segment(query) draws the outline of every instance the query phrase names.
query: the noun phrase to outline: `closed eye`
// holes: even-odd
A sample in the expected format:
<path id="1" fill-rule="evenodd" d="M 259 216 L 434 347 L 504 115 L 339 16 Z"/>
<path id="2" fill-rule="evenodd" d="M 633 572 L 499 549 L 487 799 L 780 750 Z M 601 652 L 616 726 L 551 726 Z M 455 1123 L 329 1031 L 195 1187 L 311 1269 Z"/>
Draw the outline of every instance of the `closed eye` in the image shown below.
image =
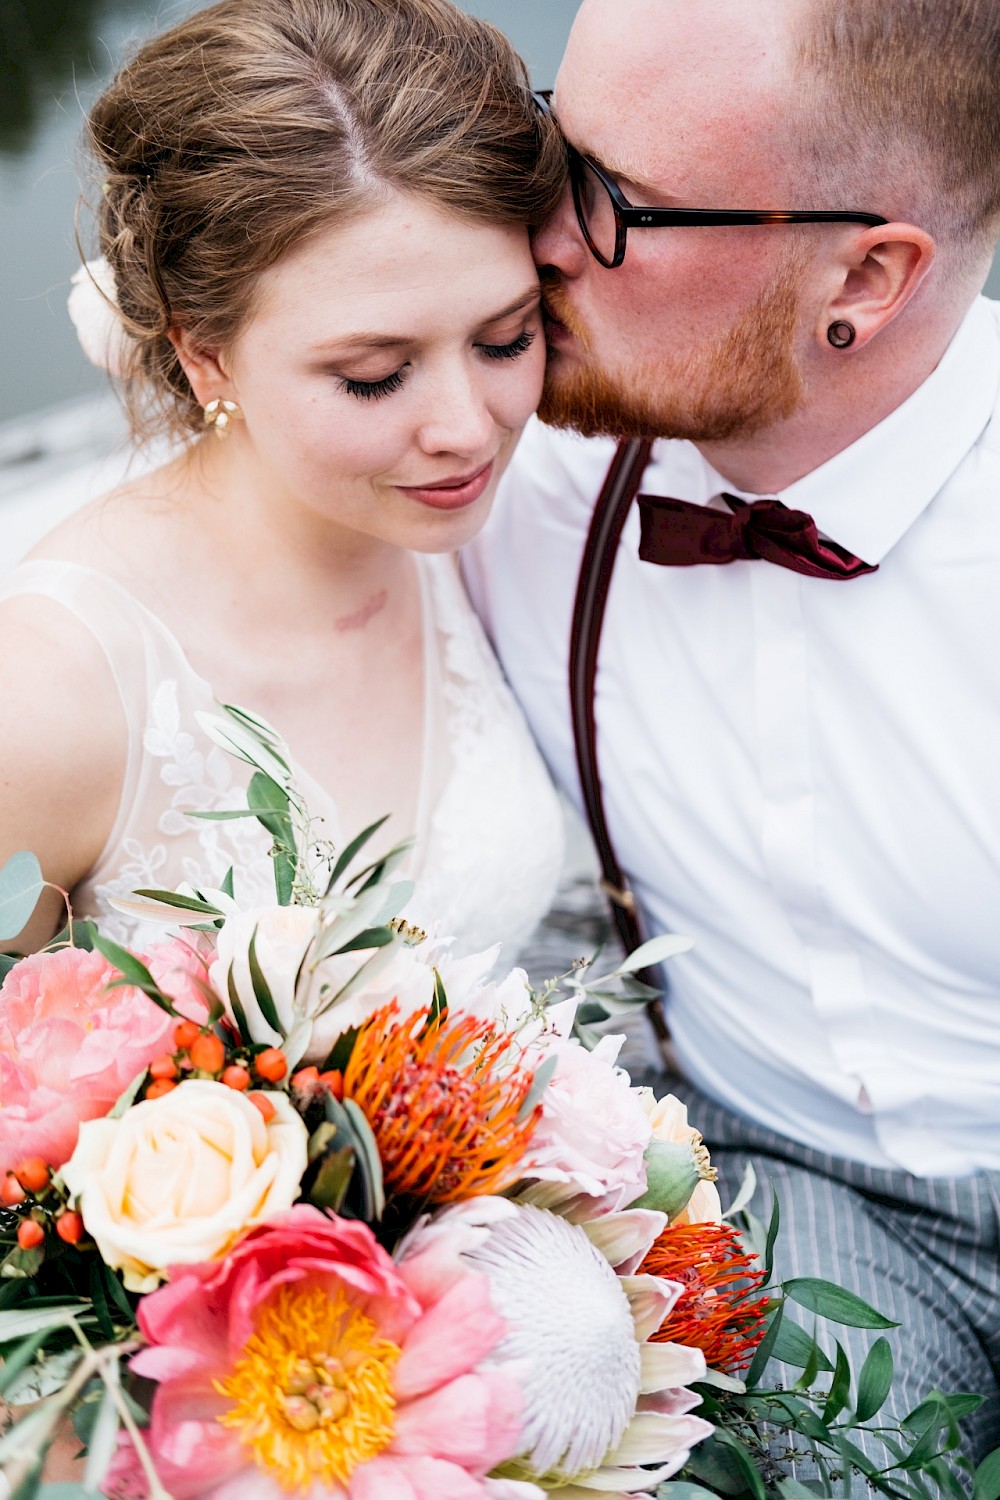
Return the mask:
<path id="1" fill-rule="evenodd" d="M 408 367 L 404 365 L 384 378 L 374 381 L 365 381 L 343 376 L 340 381 L 341 390 L 363 401 L 377 401 L 391 394 L 400 388 L 404 381 L 404 370 Z"/>
<path id="2" fill-rule="evenodd" d="M 509 343 L 497 344 L 482 343 L 477 346 L 483 354 L 490 359 L 503 360 L 515 359 L 526 352 L 535 341 L 535 330 L 524 330 L 519 336 Z"/>

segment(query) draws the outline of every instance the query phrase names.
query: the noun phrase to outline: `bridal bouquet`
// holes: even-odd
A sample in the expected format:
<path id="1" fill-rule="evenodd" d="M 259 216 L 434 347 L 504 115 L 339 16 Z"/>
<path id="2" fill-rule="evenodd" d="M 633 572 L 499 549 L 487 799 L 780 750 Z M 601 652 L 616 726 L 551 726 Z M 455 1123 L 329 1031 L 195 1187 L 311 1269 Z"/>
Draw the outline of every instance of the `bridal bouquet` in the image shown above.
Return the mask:
<path id="1" fill-rule="evenodd" d="M 219 890 L 142 891 L 120 906 L 169 934 L 137 954 L 77 922 L 38 955 L 0 962 L 0 1394 L 20 1414 L 0 1440 L 0 1466 L 17 1500 L 37 1492 L 47 1454 L 70 1420 L 87 1455 L 80 1494 L 267 1500 L 290 1494 L 372 1500 L 583 1500 L 589 1496 L 826 1494 L 832 1466 L 821 1457 L 819 1491 L 782 1476 L 774 1436 L 792 1431 L 888 1493 L 911 1496 L 917 1470 L 945 1464 L 961 1398 L 934 1397 L 898 1458 L 882 1472 L 847 1436 L 883 1405 L 893 1370 L 884 1339 L 874 1345 L 849 1407 L 850 1374 L 781 1313 L 787 1301 L 866 1327 L 888 1324 L 850 1294 L 812 1280 L 766 1289 L 777 1216 L 754 1257 L 722 1212 L 707 1154 L 679 1101 L 634 1088 L 616 1061 L 622 1039 L 589 1031 L 594 1019 L 645 1000 L 632 972 L 684 948 L 680 938 L 655 939 L 611 976 L 591 980 L 584 964 L 537 994 L 520 971 L 491 979 L 496 952 L 461 959 L 401 918 L 412 888 L 394 877 L 404 846 L 356 870 L 378 824 L 337 854 L 317 843 L 291 780 L 285 748 L 266 724 L 234 709 L 204 727 L 254 768 L 246 811 L 272 836 L 276 903 L 244 910 L 229 878 Z M 0 936 L 21 930 L 43 885 L 37 861 L 23 853 L 0 873 Z M 772 1354 L 804 1370 L 796 1391 L 764 1391 L 760 1380 Z M 825 1369 L 833 1381 L 818 1399 L 814 1387 Z"/>

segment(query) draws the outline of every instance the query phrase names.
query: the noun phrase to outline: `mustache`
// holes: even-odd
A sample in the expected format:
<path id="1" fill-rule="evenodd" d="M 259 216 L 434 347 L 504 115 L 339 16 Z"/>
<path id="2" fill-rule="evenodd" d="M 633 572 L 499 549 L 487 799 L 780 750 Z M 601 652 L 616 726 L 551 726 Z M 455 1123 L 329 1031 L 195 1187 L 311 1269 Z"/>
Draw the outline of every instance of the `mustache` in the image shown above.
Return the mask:
<path id="1" fill-rule="evenodd" d="M 554 321 L 562 325 L 589 351 L 590 347 L 589 331 L 568 299 L 559 273 L 548 267 L 543 267 L 539 274 L 542 287 L 542 304 L 544 312 Z"/>

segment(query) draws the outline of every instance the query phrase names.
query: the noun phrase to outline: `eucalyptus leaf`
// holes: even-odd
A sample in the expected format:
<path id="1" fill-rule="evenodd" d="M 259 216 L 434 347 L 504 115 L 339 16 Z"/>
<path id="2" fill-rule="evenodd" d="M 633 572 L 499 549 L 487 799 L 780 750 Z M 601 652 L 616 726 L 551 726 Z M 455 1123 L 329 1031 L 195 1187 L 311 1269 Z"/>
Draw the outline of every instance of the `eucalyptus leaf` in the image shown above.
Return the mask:
<path id="1" fill-rule="evenodd" d="M 772 1190 L 772 1210 L 765 1243 L 764 1265 L 768 1278 L 770 1278 L 773 1266 L 773 1260 L 774 1250 L 780 1226 L 780 1210 L 778 1196 Z"/>
<path id="2" fill-rule="evenodd" d="M 133 1104 L 145 1081 L 147 1074 L 147 1070 L 143 1069 L 119 1096 L 108 1115 L 107 1118 L 114 1120 L 121 1118 Z"/>
<path id="3" fill-rule="evenodd" d="M 853 1327 L 884 1329 L 899 1325 L 885 1317 L 860 1298 L 847 1290 L 821 1278 L 795 1278 L 783 1284 L 783 1293 L 792 1300 L 832 1322 Z"/>
<path id="4" fill-rule="evenodd" d="M 637 948 L 618 966 L 616 973 L 627 974 L 649 967 L 655 967 L 669 959 L 689 951 L 694 945 L 694 939 L 678 934 L 662 934 L 643 943 Z"/>
<path id="5" fill-rule="evenodd" d="M 313 1182 L 308 1191 L 308 1201 L 316 1206 L 339 1213 L 349 1188 L 356 1167 L 356 1152 L 352 1146 L 344 1146 L 338 1150 L 328 1151 L 323 1157 Z"/>
<path id="6" fill-rule="evenodd" d="M 2 985 L 7 976 L 20 960 L 17 956 L 9 954 L 0 954 L 0 985 Z"/>
<path id="7" fill-rule="evenodd" d="M 656 1492 L 656 1500 L 715 1500 L 714 1492 L 687 1481 L 669 1481 L 659 1486 Z"/>
<path id="8" fill-rule="evenodd" d="M 746 1488 L 755 1500 L 768 1500 L 763 1481 L 751 1454 L 746 1447 L 734 1434 L 724 1429 L 717 1429 L 714 1437 L 714 1441 L 728 1448 L 735 1464 L 744 1479 Z"/>
<path id="9" fill-rule="evenodd" d="M 539 1103 L 555 1072 L 558 1064 L 558 1056 L 552 1055 L 545 1059 L 535 1070 L 530 1087 L 523 1100 L 517 1114 L 517 1124 L 525 1121 Z"/>
<path id="10" fill-rule="evenodd" d="M 240 760 L 254 767 L 280 784 L 290 777 L 290 767 L 282 755 L 250 728 L 234 718 L 224 719 L 217 715 L 196 709 L 195 717 L 200 726 L 212 741 Z"/>
<path id="11" fill-rule="evenodd" d="M 743 1176 L 735 1198 L 730 1206 L 723 1215 L 723 1219 L 731 1219 L 746 1210 L 755 1195 L 757 1186 L 757 1177 L 751 1161 L 746 1161 Z"/>
<path id="12" fill-rule="evenodd" d="M 39 861 L 33 853 L 25 850 L 13 854 L 0 869 L 0 943 L 16 938 L 31 918 L 45 885 Z"/>
<path id="13" fill-rule="evenodd" d="M 377 1221 L 381 1219 L 385 1208 L 385 1197 L 381 1157 L 369 1122 L 355 1101 L 348 1099 L 344 1101 L 344 1108 L 349 1117 L 358 1147 L 359 1162 L 363 1165 L 370 1195 L 371 1217 Z"/>
<path id="14" fill-rule="evenodd" d="M 120 1420 L 114 1389 L 118 1383 L 119 1369 L 117 1363 L 112 1363 L 108 1368 L 105 1375 L 106 1386 L 88 1447 L 88 1453 L 83 1482 L 84 1490 L 91 1495 L 97 1495 L 116 1450 Z"/>
<path id="15" fill-rule="evenodd" d="M 752 1389 L 759 1384 L 772 1354 L 783 1325 L 783 1306 L 780 1301 L 768 1315 L 766 1331 L 763 1338 L 755 1351 L 754 1355 L 745 1377 L 747 1387 Z"/>
<path id="16" fill-rule="evenodd" d="M 370 825 L 349 842 L 341 852 L 335 864 L 330 876 L 328 891 L 332 891 L 341 875 L 346 871 L 356 856 L 364 846 L 384 824 L 388 819 L 388 813 Z"/>
<path id="17" fill-rule="evenodd" d="M 0 1369 L 0 1396 L 11 1402 L 10 1389 L 33 1364 L 42 1347 L 51 1333 L 51 1329 L 42 1328 L 23 1340 L 15 1347 L 5 1354 Z"/>
<path id="18" fill-rule="evenodd" d="M 161 991 L 146 966 L 131 952 L 94 930 L 94 947 L 118 970 L 126 984 L 139 989 L 169 1014 L 181 1019 L 168 997 Z"/>
<path id="19" fill-rule="evenodd" d="M 0 1311 L 0 1345 L 5 1345 L 40 1331 L 49 1331 L 62 1327 L 68 1327 L 73 1320 L 81 1321 L 89 1312 L 89 1305 L 84 1302 L 76 1301 L 57 1306 L 51 1306 L 41 1309 L 24 1308 Z"/>
<path id="20" fill-rule="evenodd" d="M 165 892 L 157 889 L 139 888 L 133 893 L 138 896 L 178 910 L 191 912 L 218 918 L 222 913 L 214 904 L 199 897 L 193 897 L 180 892 Z"/>
<path id="21" fill-rule="evenodd" d="M 413 897 L 416 887 L 415 882 L 411 880 L 395 881 L 385 889 L 385 895 L 382 904 L 377 910 L 374 921 L 378 925 L 383 925 L 400 916 Z M 376 888 L 365 886 L 363 890 Z"/>
<path id="22" fill-rule="evenodd" d="M 403 940 L 398 937 L 395 942 L 383 948 L 375 950 L 372 957 L 359 966 L 355 973 L 339 991 L 316 1011 L 314 1018 L 326 1013 L 354 993 L 370 983 L 392 963 Z"/>
<path id="23" fill-rule="evenodd" d="M 284 1038 L 284 1030 L 269 985 L 258 960 L 256 950 L 256 942 L 258 929 L 255 924 L 248 947 L 248 964 L 254 995 L 264 1021 L 280 1037 Z"/>

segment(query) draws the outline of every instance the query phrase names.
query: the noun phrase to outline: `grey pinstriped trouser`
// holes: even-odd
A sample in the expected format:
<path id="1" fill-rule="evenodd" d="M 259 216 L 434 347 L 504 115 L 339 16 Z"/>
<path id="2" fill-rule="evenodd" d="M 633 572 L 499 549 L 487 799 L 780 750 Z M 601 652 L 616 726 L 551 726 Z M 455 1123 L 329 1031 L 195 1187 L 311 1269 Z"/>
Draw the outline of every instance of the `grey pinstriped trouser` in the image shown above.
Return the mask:
<path id="1" fill-rule="evenodd" d="M 812 1150 L 728 1112 L 682 1081 L 662 1073 L 645 1079 L 659 1095 L 672 1091 L 688 1103 L 690 1122 L 702 1132 L 719 1173 L 724 1205 L 735 1197 L 748 1159 L 757 1173 L 758 1189 L 752 1210 L 766 1221 L 770 1211 L 769 1180 L 780 1199 L 781 1225 L 775 1264 L 777 1277 L 820 1276 L 845 1286 L 902 1326 L 887 1332 L 897 1370 L 891 1412 L 898 1419 L 914 1408 L 931 1388 L 987 1395 L 986 1404 L 966 1424 L 970 1455 L 978 1460 L 1000 1443 L 1000 1173 L 983 1173 L 960 1179 L 914 1177 L 903 1171 L 872 1168 Z M 876 1334 L 863 1330 L 836 1328 L 856 1374 Z"/>

